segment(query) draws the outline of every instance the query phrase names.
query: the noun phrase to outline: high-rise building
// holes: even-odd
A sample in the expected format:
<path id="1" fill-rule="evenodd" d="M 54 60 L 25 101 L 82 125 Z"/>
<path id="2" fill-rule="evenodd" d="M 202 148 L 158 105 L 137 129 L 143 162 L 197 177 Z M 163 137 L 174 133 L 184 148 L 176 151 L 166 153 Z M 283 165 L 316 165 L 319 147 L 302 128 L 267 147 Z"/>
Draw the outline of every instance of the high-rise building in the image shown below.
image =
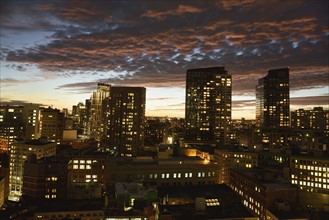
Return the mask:
<path id="1" fill-rule="evenodd" d="M 299 109 L 291 112 L 291 127 L 293 128 L 319 131 L 320 132 L 325 133 L 326 136 L 329 137 L 329 110 L 324 110 L 323 107 L 315 107 L 311 110 L 309 110 Z"/>
<path id="2" fill-rule="evenodd" d="M 231 119 L 231 107 L 232 85 L 231 76 L 224 67 L 213 67 L 207 68 L 191 69 L 187 70 L 186 81 L 186 106 L 185 110 L 186 126 L 186 141 L 205 142 L 210 142 L 218 144 L 224 144 L 228 142 L 228 130 Z"/>
<path id="3" fill-rule="evenodd" d="M 59 143 L 61 140 L 63 135 L 64 125 L 64 113 L 61 113 L 59 109 L 46 108 L 48 109 L 43 109 L 41 112 L 41 121 L 40 125 L 41 135 L 43 137 L 47 137 L 50 141 Z"/>
<path id="4" fill-rule="evenodd" d="M 12 106 L 6 105 L 8 106 L 0 106 L 0 151 L 5 152 L 7 152 L 12 146 L 15 138 L 23 138 L 24 132 L 23 110 L 23 106 Z"/>
<path id="5" fill-rule="evenodd" d="M 40 110 L 40 106 L 36 104 L 25 104 L 23 107 L 23 114 L 25 133 L 24 135 L 25 139 L 36 139 L 40 138 Z"/>
<path id="6" fill-rule="evenodd" d="M 91 101 L 90 99 L 86 99 L 85 102 L 85 113 L 83 119 L 82 117 L 83 123 L 83 134 L 89 137 L 91 133 L 90 128 L 91 130 Z"/>
<path id="7" fill-rule="evenodd" d="M 290 110 L 289 87 L 289 68 L 283 68 L 279 69 L 275 69 L 269 70 L 267 76 L 260 79 L 256 88 L 256 118 L 258 125 L 264 128 L 285 128 L 290 126 Z"/>
<path id="8" fill-rule="evenodd" d="M 31 154 L 35 154 L 37 160 L 43 157 L 47 157 L 56 155 L 56 144 L 48 142 L 46 139 L 42 140 L 32 140 L 21 143 L 15 142 L 10 150 L 9 154 L 10 158 L 10 164 L 9 187 L 9 200 L 18 201 L 21 195 L 22 195 L 23 179 L 24 167 L 24 163 Z"/>
<path id="9" fill-rule="evenodd" d="M 97 139 L 95 140 L 100 141 L 102 137 L 104 129 L 104 124 L 102 119 L 103 113 L 102 104 L 104 99 L 110 96 L 110 90 L 111 86 L 107 84 L 102 83 L 98 83 L 97 90 L 97 91 L 93 92 L 91 98 L 91 113 L 90 118 L 91 116 L 90 127 L 90 133 L 91 137 Z"/>
<path id="10" fill-rule="evenodd" d="M 103 138 L 103 146 L 117 152 L 118 152 L 120 156 L 136 156 L 139 149 L 143 148 L 144 140 L 145 114 L 145 105 L 146 89 L 142 87 L 111 87 L 110 97 L 104 101 L 104 121 L 106 121 L 106 127 Z"/>

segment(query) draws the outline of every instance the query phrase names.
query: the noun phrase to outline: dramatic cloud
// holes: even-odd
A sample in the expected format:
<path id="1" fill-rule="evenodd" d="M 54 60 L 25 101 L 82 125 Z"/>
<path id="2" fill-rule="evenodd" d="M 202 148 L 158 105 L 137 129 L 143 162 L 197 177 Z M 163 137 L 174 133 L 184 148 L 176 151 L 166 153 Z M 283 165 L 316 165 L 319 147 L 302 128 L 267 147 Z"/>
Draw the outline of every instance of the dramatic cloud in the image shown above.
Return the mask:
<path id="1" fill-rule="evenodd" d="M 327 1 L 281 1 L 277 0 L 263 1 L 246 0 L 214 1 L 66 1 L 15 1 L 3 0 L 1 4 L 1 59 L 7 64 L 7 68 L 22 72 L 29 72 L 31 67 L 37 68 L 49 78 L 66 79 L 77 78 L 81 80 L 74 82 L 65 80 L 54 86 L 59 91 L 84 93 L 93 91 L 97 82 L 105 82 L 113 85 L 155 87 L 185 87 L 185 74 L 187 69 L 214 66 L 224 66 L 233 77 L 233 95 L 254 95 L 258 79 L 266 75 L 268 69 L 290 66 L 291 90 L 309 89 L 329 86 L 328 39 L 329 35 Z"/>

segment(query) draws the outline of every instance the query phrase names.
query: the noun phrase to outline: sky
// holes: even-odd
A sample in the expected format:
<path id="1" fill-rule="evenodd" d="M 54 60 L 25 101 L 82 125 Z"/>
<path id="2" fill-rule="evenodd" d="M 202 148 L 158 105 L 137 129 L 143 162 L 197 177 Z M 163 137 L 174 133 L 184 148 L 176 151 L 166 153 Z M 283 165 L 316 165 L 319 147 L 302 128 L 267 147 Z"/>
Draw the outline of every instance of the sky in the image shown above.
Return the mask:
<path id="1" fill-rule="evenodd" d="M 265 1 L 255 0 L 155 1 L 109 1 L 65 0 L 61 1 L 33 0 L 29 1 L 1 0 L 1 21 L 0 43 L 1 67 L 0 96 L 2 104 L 12 104 L 35 103 L 56 108 L 70 108 L 80 102 L 85 102 L 96 89 L 98 82 L 107 83 L 113 86 L 138 86 L 147 87 L 146 116 L 185 117 L 185 82 L 187 69 L 218 66 L 224 66 L 232 76 L 232 118 L 238 118 L 255 119 L 255 88 L 259 78 L 264 77 L 269 69 L 289 67 L 290 73 L 290 88 L 291 110 L 302 108 L 307 109 L 316 106 L 329 107 L 329 72 L 328 41 L 329 35 L 328 12 L 329 4 L 327 0 L 269 0 Z"/>

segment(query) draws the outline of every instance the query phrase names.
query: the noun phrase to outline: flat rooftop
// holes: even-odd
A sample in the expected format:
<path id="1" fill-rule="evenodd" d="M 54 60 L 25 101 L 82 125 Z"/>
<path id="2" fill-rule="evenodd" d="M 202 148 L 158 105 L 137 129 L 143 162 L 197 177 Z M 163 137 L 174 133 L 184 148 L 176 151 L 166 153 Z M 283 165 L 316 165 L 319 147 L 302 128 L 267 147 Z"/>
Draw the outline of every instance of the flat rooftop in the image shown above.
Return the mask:
<path id="1" fill-rule="evenodd" d="M 161 205 L 160 209 L 164 215 L 167 213 L 175 216 L 179 219 L 192 219 L 191 212 L 195 214 L 197 219 L 213 219 L 236 218 L 240 218 L 253 217 L 253 215 L 245 208 L 241 202 L 240 198 L 231 190 L 231 188 L 224 184 L 216 184 L 212 185 L 203 185 L 197 186 L 193 185 L 189 186 L 176 187 L 172 186 L 158 187 L 158 198 L 184 198 L 191 199 L 202 198 L 215 200 L 219 201 L 220 205 L 212 206 L 207 206 L 205 212 L 201 213 L 194 213 L 195 205 L 196 204 L 192 203 L 181 205 Z"/>

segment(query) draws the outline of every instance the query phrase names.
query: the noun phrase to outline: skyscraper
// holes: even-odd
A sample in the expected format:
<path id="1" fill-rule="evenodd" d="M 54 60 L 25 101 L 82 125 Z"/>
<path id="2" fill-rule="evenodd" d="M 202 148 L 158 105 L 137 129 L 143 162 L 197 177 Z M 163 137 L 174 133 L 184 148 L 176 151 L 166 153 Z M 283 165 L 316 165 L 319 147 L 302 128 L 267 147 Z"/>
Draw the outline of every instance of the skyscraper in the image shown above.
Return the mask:
<path id="1" fill-rule="evenodd" d="M 267 76 L 260 79 L 256 88 L 256 119 L 259 125 L 263 128 L 285 128 L 290 126 L 290 110 L 289 87 L 289 68 L 282 68 L 276 69 L 269 70 Z"/>
<path id="2" fill-rule="evenodd" d="M 232 84 L 231 77 L 225 69 L 224 67 L 210 67 L 210 68 L 188 69 L 186 77 L 186 106 L 185 110 L 186 126 L 186 141 L 206 142 L 220 144 L 225 144 L 228 140 L 227 133 L 231 118 L 231 98 Z"/>
<path id="3" fill-rule="evenodd" d="M 119 153 L 120 156 L 136 156 L 139 149 L 143 147 L 144 141 L 145 107 L 145 103 L 146 89 L 142 87 L 111 87 L 111 94 L 104 102 L 104 121 L 106 121 L 106 126 L 103 139 L 103 144 L 107 148 L 109 148 Z"/>
<path id="4" fill-rule="evenodd" d="M 102 83 L 98 83 L 97 90 L 98 91 L 93 92 L 91 98 L 91 113 L 90 118 L 91 116 L 90 127 L 90 131 L 91 137 L 96 139 L 97 141 L 101 140 L 104 129 L 104 125 L 102 119 L 103 112 L 102 111 L 102 103 L 105 98 L 109 97 L 110 93 L 110 85 Z"/>
<path id="5" fill-rule="evenodd" d="M 13 144 L 14 140 L 15 139 L 24 137 L 24 128 L 23 111 L 23 107 L 21 106 L 12 106 L 6 105 L 8 106 L 0 106 L 0 151 L 7 152 L 5 151 L 10 150 Z"/>
<path id="6" fill-rule="evenodd" d="M 60 112 L 60 110 L 56 109 L 49 108 L 47 109 L 43 109 L 41 112 L 41 120 L 40 124 L 41 136 L 43 137 L 47 137 L 49 141 L 55 142 L 59 143 L 62 140 L 64 127 L 64 113 Z"/>
<path id="7" fill-rule="evenodd" d="M 24 127 L 25 133 L 24 138 L 27 139 L 36 139 L 40 138 L 40 118 L 41 116 L 40 111 L 41 113 L 40 106 L 37 104 L 24 104 L 23 109 L 23 113 Z"/>

